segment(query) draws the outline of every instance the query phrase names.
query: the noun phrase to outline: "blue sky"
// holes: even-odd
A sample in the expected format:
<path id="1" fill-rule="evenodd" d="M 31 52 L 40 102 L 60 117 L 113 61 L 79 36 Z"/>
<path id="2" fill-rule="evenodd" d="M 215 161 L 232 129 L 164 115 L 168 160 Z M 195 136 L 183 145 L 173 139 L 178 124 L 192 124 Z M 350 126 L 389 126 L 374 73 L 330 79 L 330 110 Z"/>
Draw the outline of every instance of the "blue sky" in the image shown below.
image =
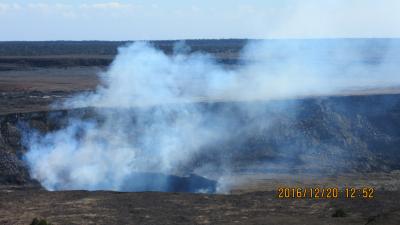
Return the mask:
<path id="1" fill-rule="evenodd" d="M 326 38 L 349 37 L 400 37 L 400 0 L 243 0 L 132 0 L 120 1 L 106 0 L 102 1 L 96 0 L 79 1 L 75 0 L 43 0 L 39 1 L 15 0 L 0 0 L 0 40 L 141 40 L 217 38 Z"/>

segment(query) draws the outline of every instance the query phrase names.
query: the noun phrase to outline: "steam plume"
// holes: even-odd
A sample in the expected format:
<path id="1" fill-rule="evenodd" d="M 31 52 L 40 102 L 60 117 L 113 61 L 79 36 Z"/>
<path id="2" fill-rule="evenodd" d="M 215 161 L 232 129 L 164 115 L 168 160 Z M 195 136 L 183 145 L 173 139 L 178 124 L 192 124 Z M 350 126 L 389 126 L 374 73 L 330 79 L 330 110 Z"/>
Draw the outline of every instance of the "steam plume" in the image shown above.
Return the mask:
<path id="1" fill-rule="evenodd" d="M 144 42 L 137 42 L 120 48 L 117 56 L 110 67 L 102 76 L 103 82 L 94 93 L 75 97 L 65 102 L 65 107 L 95 107 L 96 119 L 71 118 L 66 128 L 45 134 L 29 133 L 28 151 L 25 157 L 29 165 L 32 177 L 37 179 L 49 190 L 67 189 L 110 190 L 124 190 L 133 183 L 147 182 L 131 174 L 139 172 L 184 175 L 194 172 L 208 177 L 213 170 L 212 177 L 216 178 L 230 171 L 230 162 L 222 155 L 234 153 L 233 148 L 224 153 L 209 150 L 236 137 L 242 132 L 251 132 L 269 127 L 274 122 L 263 116 L 266 109 L 256 104 L 251 106 L 242 103 L 257 100 L 265 101 L 323 95 L 340 95 L 368 88 L 383 88 L 399 85 L 398 64 L 390 61 L 392 45 L 389 41 L 382 41 L 378 59 L 371 59 L 364 51 L 377 49 L 375 41 L 348 41 L 342 40 L 340 45 L 336 45 L 334 41 L 295 41 L 254 41 L 245 46 L 241 55 L 241 60 L 245 65 L 235 68 L 228 68 L 219 64 L 212 55 L 198 52 L 191 53 L 187 46 L 180 44 L 175 47 L 174 54 L 168 55 Z M 233 110 L 248 118 L 245 124 L 229 116 Z M 220 105 L 216 111 L 208 102 L 231 101 L 232 105 Z M 208 168 L 208 159 L 218 157 L 219 168 Z M 208 155 L 205 160 L 198 160 L 198 156 Z"/>

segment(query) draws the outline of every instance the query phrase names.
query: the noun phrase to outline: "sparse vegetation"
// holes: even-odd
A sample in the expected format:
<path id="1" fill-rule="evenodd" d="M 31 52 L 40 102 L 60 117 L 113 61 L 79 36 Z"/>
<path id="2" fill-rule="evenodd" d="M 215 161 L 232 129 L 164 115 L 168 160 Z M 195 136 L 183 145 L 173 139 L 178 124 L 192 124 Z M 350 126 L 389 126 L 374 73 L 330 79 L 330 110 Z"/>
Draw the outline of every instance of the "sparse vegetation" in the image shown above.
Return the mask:
<path id="1" fill-rule="evenodd" d="M 50 225 L 52 224 L 48 222 L 44 219 L 42 219 L 34 218 L 30 225 Z"/>
<path id="2" fill-rule="evenodd" d="M 339 208 L 340 209 L 336 209 L 334 213 L 333 212 L 332 217 L 346 217 L 347 215 L 343 209 Z"/>

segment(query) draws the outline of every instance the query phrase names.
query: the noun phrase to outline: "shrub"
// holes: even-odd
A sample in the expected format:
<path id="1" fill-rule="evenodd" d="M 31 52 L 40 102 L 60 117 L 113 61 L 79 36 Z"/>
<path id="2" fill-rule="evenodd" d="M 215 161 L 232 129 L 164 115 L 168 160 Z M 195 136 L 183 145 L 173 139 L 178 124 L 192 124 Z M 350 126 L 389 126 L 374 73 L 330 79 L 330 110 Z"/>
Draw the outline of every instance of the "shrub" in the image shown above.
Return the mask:
<path id="1" fill-rule="evenodd" d="M 40 219 L 40 220 L 36 218 L 34 218 L 30 225 L 50 225 L 52 224 L 43 219 Z"/>
<path id="2" fill-rule="evenodd" d="M 346 215 L 345 211 L 342 209 L 336 209 L 334 213 L 333 212 L 332 217 L 345 217 Z"/>

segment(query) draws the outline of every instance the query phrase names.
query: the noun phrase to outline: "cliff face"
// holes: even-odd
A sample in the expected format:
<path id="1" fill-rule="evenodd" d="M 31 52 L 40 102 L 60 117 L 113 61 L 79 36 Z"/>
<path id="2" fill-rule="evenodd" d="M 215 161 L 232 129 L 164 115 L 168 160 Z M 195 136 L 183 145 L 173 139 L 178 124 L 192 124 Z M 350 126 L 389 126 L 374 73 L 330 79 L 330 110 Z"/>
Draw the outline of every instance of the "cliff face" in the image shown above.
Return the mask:
<path id="1" fill-rule="evenodd" d="M 48 132 L 58 128 L 63 124 L 62 119 L 66 117 L 67 111 L 54 111 L 52 112 L 42 112 L 22 113 L 2 115 L 0 117 L 0 184 L 35 184 L 37 183 L 30 178 L 26 163 L 23 160 L 23 156 L 26 151 L 22 134 L 28 127 L 42 132 Z"/>
<path id="2" fill-rule="evenodd" d="M 221 113 L 234 121 L 232 126 L 240 129 L 227 129 L 227 138 L 216 143 L 211 143 L 194 156 L 190 163 L 182 165 L 182 169 L 191 172 L 203 165 L 208 165 L 209 169 L 218 171 L 222 165 L 228 165 L 233 171 L 237 171 L 302 172 L 333 173 L 347 171 L 356 172 L 388 171 L 400 168 L 400 95 L 376 95 L 372 96 L 355 96 L 320 98 L 266 102 L 238 103 L 199 103 L 204 112 L 211 111 Z M 22 132 L 30 127 L 44 133 L 59 129 L 67 123 L 68 118 L 75 117 L 95 117 L 94 109 L 81 109 L 79 110 L 10 114 L 0 116 L 0 184 L 28 184 L 34 182 L 30 179 L 27 167 L 23 160 L 25 150 Z M 256 115 L 249 116 L 241 111 L 243 107 L 256 109 Z M 129 110 L 133 115 L 136 110 Z M 97 118 L 100 123 L 102 118 Z"/>
<path id="3" fill-rule="evenodd" d="M 24 115 L 11 114 L 11 115 L 0 116 L 0 184 L 25 184 L 30 182 L 29 174 L 25 164 L 21 159 L 22 158 L 23 150 L 21 143 L 21 134 L 17 126 L 20 116 Z"/>
<path id="4" fill-rule="evenodd" d="M 239 149 L 248 149 L 248 155 L 257 154 L 261 156 L 266 155 L 274 160 L 265 160 L 264 164 L 269 162 L 286 166 L 289 170 L 329 172 L 342 171 L 364 172 L 381 171 L 386 171 L 400 168 L 400 158 L 398 146 L 400 146 L 400 95 L 382 95 L 380 96 L 362 96 L 336 97 L 321 99 L 312 99 L 296 101 L 284 111 L 277 110 L 274 114 L 274 124 L 265 130 L 251 133 L 245 132 L 239 140 L 245 140 Z M 237 158 L 242 157 L 243 151 Z"/>
<path id="5" fill-rule="evenodd" d="M 257 116 L 249 116 L 233 110 L 226 110 L 223 103 L 214 104 L 213 108 L 224 108 L 225 116 L 238 119 L 235 126 L 241 129 L 230 129 L 230 138 L 214 146 L 209 146 L 194 160 L 193 165 L 204 163 L 205 161 L 214 162 L 215 167 L 227 161 L 234 171 L 285 172 L 283 173 L 302 172 L 323 173 L 388 171 L 400 169 L 400 156 L 399 152 L 400 140 L 400 95 L 377 95 L 373 96 L 354 96 L 319 98 L 284 101 L 278 101 L 266 103 L 246 103 L 240 107 L 255 108 L 259 110 Z"/>

